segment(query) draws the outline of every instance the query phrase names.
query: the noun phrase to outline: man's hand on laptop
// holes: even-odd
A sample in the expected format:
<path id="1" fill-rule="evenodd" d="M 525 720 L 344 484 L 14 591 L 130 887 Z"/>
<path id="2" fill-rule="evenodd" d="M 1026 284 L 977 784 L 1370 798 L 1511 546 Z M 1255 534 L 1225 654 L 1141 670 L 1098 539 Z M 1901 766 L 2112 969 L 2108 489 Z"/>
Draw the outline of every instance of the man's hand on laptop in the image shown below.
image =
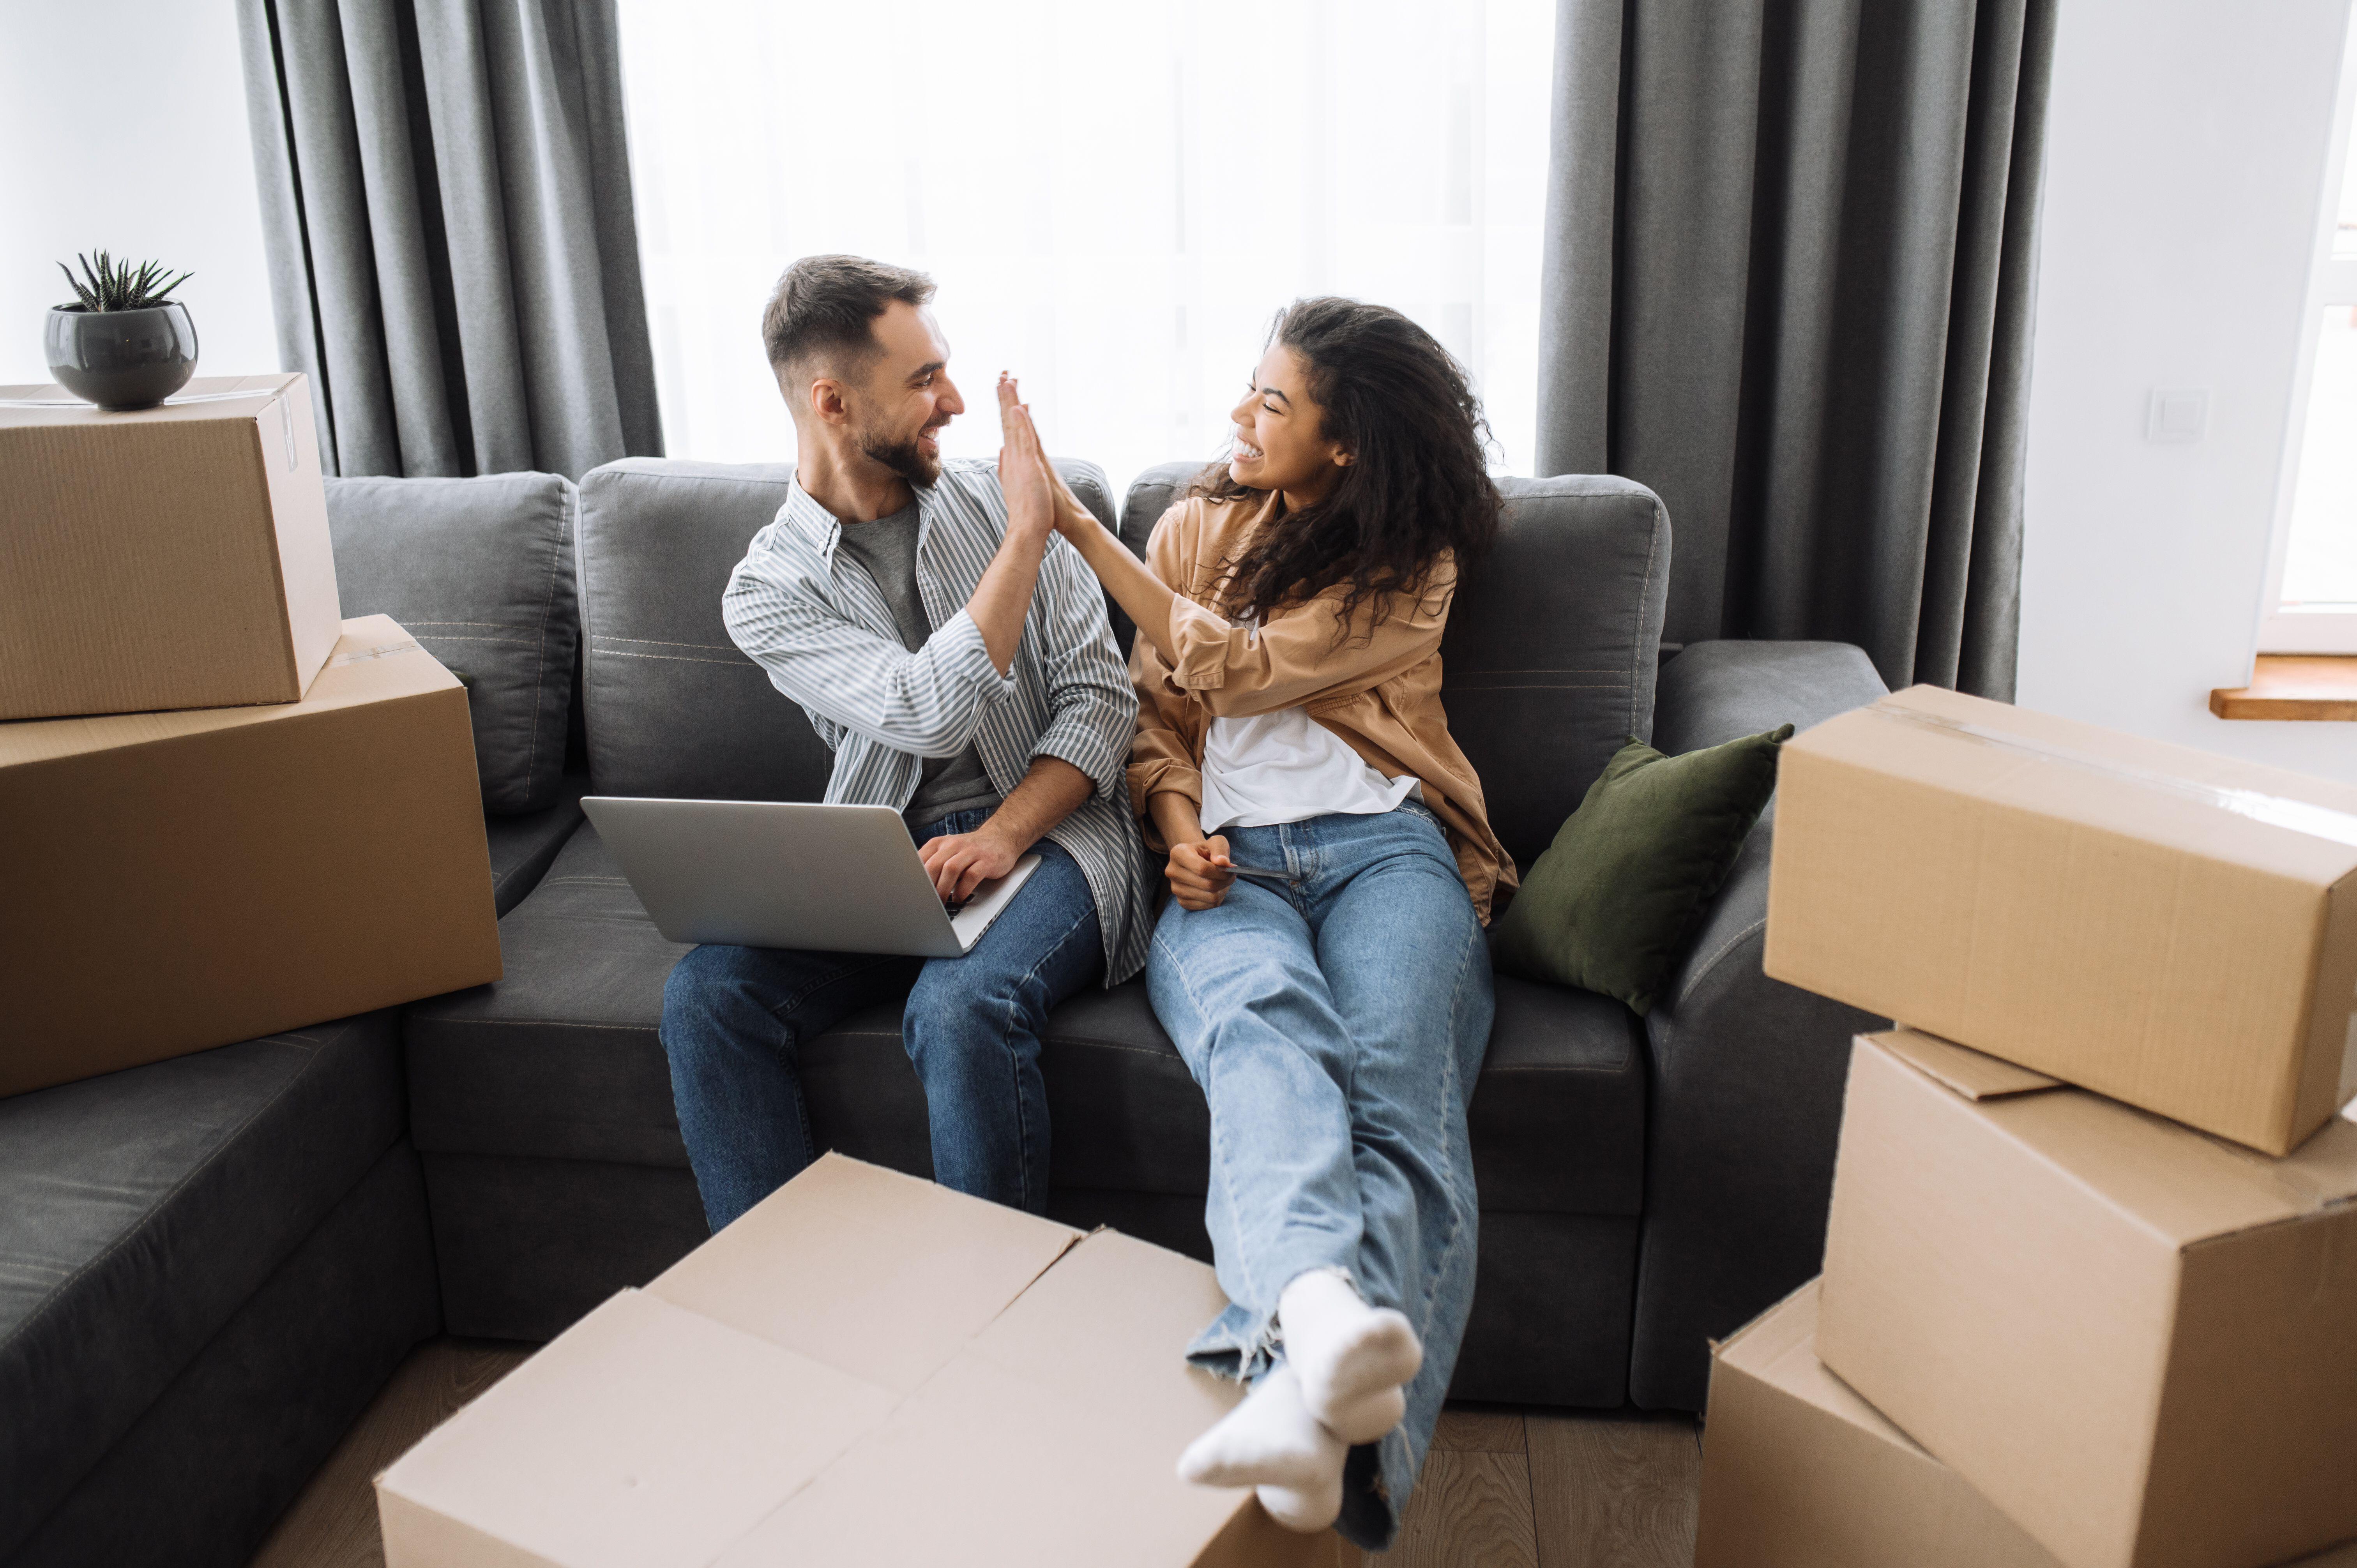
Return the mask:
<path id="1" fill-rule="evenodd" d="M 1003 832 L 994 832 L 995 823 L 987 822 L 973 832 L 937 836 L 920 846 L 920 857 L 945 904 L 955 908 L 968 901 L 981 884 L 1008 875 L 1022 853 Z"/>

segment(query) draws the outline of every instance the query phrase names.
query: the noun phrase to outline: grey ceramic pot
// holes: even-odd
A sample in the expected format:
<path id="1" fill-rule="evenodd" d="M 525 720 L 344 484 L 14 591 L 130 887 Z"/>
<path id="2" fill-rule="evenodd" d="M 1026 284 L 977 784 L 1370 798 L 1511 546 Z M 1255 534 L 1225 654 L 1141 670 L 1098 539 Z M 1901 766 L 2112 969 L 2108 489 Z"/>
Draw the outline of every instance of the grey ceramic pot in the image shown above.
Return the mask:
<path id="1" fill-rule="evenodd" d="M 198 339 L 188 311 L 177 301 L 130 311 L 91 312 L 77 307 L 53 307 L 48 316 L 46 343 L 48 365 L 57 381 L 70 392 L 108 410 L 135 410 L 156 405 L 189 381 L 198 359 Z"/>

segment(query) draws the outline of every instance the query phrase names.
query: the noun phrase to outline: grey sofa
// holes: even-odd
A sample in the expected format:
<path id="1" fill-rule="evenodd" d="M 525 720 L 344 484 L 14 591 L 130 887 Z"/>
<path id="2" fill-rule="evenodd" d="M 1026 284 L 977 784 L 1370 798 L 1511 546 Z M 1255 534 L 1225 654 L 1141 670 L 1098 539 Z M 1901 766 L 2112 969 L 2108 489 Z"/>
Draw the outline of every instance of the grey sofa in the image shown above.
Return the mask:
<path id="1" fill-rule="evenodd" d="M 1497 1026 L 1470 1113 L 1484 1222 L 1476 1306 L 1454 1387 L 1458 1397 L 1569 1405 L 1700 1407 L 1709 1334 L 1724 1334 L 1815 1269 L 1836 1123 L 1844 1045 L 1862 1016 L 1765 980 L 1759 970 L 1770 827 L 1763 822 L 1713 908 L 1667 1001 L 1646 1021 L 1596 994 L 1501 977 Z M 581 827 L 502 927 L 506 979 L 412 1007 L 404 1018 L 413 1135 L 425 1168 L 447 1322 L 454 1332 L 539 1339 L 696 1243 L 705 1233 L 657 1035 L 663 979 L 682 950 L 655 932 L 594 830 Z M 1501 840 L 1527 865 L 1625 736 L 1651 735 L 1678 751 L 1791 722 L 1806 725 L 1883 692 L 1862 653 L 1841 645 L 1714 643 L 1659 660 L 1671 528 L 1651 491 L 1616 478 L 1511 480 L 1500 549 L 1461 592 L 1444 649 L 1450 725 L 1480 773 Z M 578 554 L 589 770 L 599 793 L 741 799 L 816 799 L 830 760 L 803 715 L 727 639 L 717 602 L 727 571 L 780 505 L 791 471 L 630 459 L 584 478 Z M 1051 1212 L 1076 1224 L 1107 1223 L 1203 1257 L 1208 1119 L 1200 1096 L 1135 983 L 1071 999 L 1054 1015 L 1044 1058 L 1054 1131 Z M 923 1097 L 899 1045 L 897 1005 L 863 1012 L 804 1048 L 813 1131 L 824 1144 L 928 1175 Z M 1139 478 L 1118 513 L 1123 537 L 1136 551 L 1189 470 L 1173 464 Z M 1095 472 L 1072 467 L 1077 488 L 1114 521 Z"/>
<path id="2" fill-rule="evenodd" d="M 240 1563 L 411 1345 L 436 1332 L 540 1340 L 620 1286 L 643 1281 L 704 1238 L 655 1026 L 673 948 L 654 930 L 577 806 L 582 791 L 813 799 L 829 761 L 807 722 L 726 639 L 717 608 L 726 573 L 778 506 L 790 469 L 631 460 L 591 472 L 577 490 L 551 476 L 339 484 L 330 498 L 347 613 L 392 612 L 471 683 L 506 974 L 497 984 L 0 1101 L 0 1563 Z M 1770 815 L 1754 832 L 1661 1005 L 1644 1021 L 1598 995 L 1501 978 L 1497 1025 L 1472 1111 L 1484 1226 L 1476 1308 L 1454 1391 L 1458 1397 L 1546 1404 L 1699 1409 L 1707 1346 L 1817 1269 L 1848 1035 L 1871 1020 L 1761 976 Z M 1500 835 L 1526 866 L 1627 734 L 1679 752 L 1789 722 L 1805 725 L 1881 693 L 1863 655 L 1839 644 L 1713 642 L 1660 657 L 1670 524 L 1650 491 L 1614 478 L 1512 481 L 1501 549 L 1464 586 L 1445 647 L 1450 724 L 1483 777 Z M 1056 1014 L 1045 1061 L 1055 1125 L 1053 1212 L 1204 1254 L 1205 1106 L 1134 983 L 1074 998 Z M 897 1008 L 878 1007 L 814 1041 L 804 1060 L 815 1131 L 832 1146 L 921 1174 L 929 1163 L 922 1096 L 899 1043 Z M 1076 488 L 1137 550 L 1188 468 L 1149 471 L 1116 507 L 1092 467 L 1064 465 Z"/>

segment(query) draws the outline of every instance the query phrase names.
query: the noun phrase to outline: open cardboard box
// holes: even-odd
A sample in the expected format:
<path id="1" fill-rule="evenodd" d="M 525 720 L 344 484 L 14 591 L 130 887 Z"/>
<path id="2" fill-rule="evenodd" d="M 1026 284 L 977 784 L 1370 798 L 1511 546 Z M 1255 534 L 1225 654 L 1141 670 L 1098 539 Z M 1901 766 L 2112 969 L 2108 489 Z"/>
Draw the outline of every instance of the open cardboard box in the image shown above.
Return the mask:
<path id="1" fill-rule="evenodd" d="M 391 1466 L 376 1482 L 388 1568 L 724 1568 L 793 1564 L 1329 1568 L 1351 1560 L 1337 1535 L 1297 1536 L 1274 1524 L 1249 1491 L 1197 1488 L 1175 1477 L 1177 1455 L 1240 1398 L 1240 1390 L 1184 1363 L 1183 1346 L 1225 1303 L 1210 1268 L 1114 1231 L 1083 1232 L 831 1154 L 652 1283 L 608 1301 Z"/>
<path id="2" fill-rule="evenodd" d="M 1767 974 L 2276 1155 L 2287 1154 L 2357 1091 L 2357 789 L 1927 687 L 1914 687 L 1815 726 L 1781 748 L 1764 963 Z"/>
<path id="3" fill-rule="evenodd" d="M 2357 1536 L 2357 1124 L 2337 1118 L 2291 1155 L 2275 1160 L 1989 1057 L 1910 1030 L 1858 1038 L 1853 1055 L 1829 1222 L 1815 1351 L 1834 1372 L 1997 1507 L 2067 1568 L 2259 1568 Z"/>
<path id="4" fill-rule="evenodd" d="M 300 373 L 198 378 L 156 409 L 104 412 L 55 386 L 0 386 L 0 720 L 295 702 L 302 696 L 340 636 L 339 595 L 308 386 Z"/>
<path id="5" fill-rule="evenodd" d="M 1819 1284 L 1813 1281 L 1714 1348 L 1695 1568 L 2061 1568 L 2055 1559 L 1968 1485 L 1827 1369 L 1815 1356 Z M 2357 1568 L 2357 1542 L 2299 1560 L 2297 1568 Z"/>

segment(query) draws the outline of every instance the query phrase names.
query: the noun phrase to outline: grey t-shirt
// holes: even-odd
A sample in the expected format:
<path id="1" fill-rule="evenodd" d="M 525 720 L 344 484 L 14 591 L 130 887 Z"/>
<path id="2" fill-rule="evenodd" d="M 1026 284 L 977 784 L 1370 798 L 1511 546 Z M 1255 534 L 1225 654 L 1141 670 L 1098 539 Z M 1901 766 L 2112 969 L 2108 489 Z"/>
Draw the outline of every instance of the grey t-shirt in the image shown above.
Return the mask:
<path id="1" fill-rule="evenodd" d="M 917 586 L 916 567 L 919 512 L 913 505 L 897 513 L 865 523 L 842 523 L 839 547 L 852 555 L 868 574 L 888 606 L 903 645 L 912 652 L 923 648 L 932 630 Z M 912 828 L 920 829 L 962 811 L 996 807 L 1000 799 L 974 746 L 970 744 L 954 757 L 923 759 L 920 783 L 903 815 Z"/>

